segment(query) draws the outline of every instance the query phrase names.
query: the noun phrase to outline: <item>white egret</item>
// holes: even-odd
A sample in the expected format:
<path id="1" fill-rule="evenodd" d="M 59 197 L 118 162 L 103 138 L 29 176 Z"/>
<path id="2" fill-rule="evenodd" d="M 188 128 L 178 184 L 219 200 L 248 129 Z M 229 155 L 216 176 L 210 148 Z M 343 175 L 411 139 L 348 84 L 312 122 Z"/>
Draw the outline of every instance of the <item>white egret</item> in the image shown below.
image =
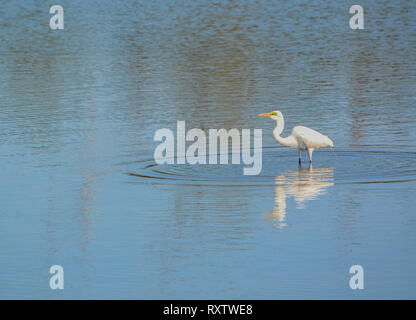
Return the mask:
<path id="1" fill-rule="evenodd" d="M 273 131 L 273 135 L 276 141 L 282 145 L 298 149 L 299 151 L 299 163 L 301 163 L 301 151 L 308 151 L 309 163 L 312 163 L 312 152 L 316 149 L 326 147 L 333 147 L 333 143 L 330 138 L 314 130 L 307 127 L 301 126 L 297 126 L 292 129 L 292 134 L 287 137 L 281 137 L 280 135 L 284 128 L 284 119 L 282 113 L 278 110 L 267 113 L 259 114 L 260 117 L 268 117 L 276 121 L 276 126 Z"/>

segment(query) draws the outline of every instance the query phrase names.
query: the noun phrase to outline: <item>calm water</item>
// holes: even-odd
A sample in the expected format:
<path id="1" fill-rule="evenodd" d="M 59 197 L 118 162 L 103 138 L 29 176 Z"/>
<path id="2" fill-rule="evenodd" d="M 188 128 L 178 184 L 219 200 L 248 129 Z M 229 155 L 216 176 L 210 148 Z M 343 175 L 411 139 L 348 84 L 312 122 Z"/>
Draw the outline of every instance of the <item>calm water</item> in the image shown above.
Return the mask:
<path id="1" fill-rule="evenodd" d="M 142 1 L 58 1 L 65 9 L 65 30 L 49 30 L 49 5 L 40 0 L 27 2 L 1 0 L 0 13 L 0 298 L 266 298 L 416 298 L 416 197 L 416 1 L 365 1 L 365 30 L 350 30 L 348 25 L 350 1 Z M 263 170 L 259 176 L 243 176 L 243 165 L 156 165 L 153 160 L 155 130 L 166 127 L 175 130 L 177 120 L 186 120 L 187 128 L 263 128 Z M 306 125 L 329 135 L 335 143 L 335 153 L 325 150 L 314 152 L 314 168 L 298 168 L 297 151 L 279 147 L 272 137 L 273 122 L 255 115 L 277 109 L 286 115 L 285 136 L 294 125 Z M 65 269 L 65 290 L 49 290 L 49 266 L 60 263 Z M 349 289 L 349 268 L 356 263 L 364 267 L 365 290 Z"/>

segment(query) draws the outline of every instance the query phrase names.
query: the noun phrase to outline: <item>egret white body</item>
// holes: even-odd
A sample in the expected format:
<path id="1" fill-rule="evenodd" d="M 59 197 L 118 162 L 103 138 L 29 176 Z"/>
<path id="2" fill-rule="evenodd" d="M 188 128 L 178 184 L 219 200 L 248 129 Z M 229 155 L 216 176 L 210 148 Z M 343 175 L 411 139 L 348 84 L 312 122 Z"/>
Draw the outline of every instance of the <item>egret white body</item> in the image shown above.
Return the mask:
<path id="1" fill-rule="evenodd" d="M 334 147 L 332 140 L 328 137 L 314 130 L 307 127 L 301 126 L 297 126 L 292 129 L 292 134 L 287 137 L 282 137 L 280 136 L 284 128 L 284 119 L 282 113 L 279 111 L 273 111 L 269 113 L 259 114 L 259 116 L 264 117 L 268 117 L 276 121 L 276 126 L 273 131 L 273 135 L 276 141 L 282 145 L 298 149 L 299 151 L 299 162 L 301 162 L 301 151 L 308 151 L 309 161 L 312 164 L 312 152 L 316 149 L 326 147 Z"/>

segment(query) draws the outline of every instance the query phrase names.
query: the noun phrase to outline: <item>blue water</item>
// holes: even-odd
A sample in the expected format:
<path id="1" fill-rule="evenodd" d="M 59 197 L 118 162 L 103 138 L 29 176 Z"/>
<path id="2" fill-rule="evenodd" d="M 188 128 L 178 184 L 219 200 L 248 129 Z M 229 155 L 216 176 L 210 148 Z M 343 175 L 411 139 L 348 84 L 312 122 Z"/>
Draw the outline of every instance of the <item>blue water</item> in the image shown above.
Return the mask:
<path id="1" fill-rule="evenodd" d="M 195 299 L 416 298 L 416 228 L 416 107 L 416 3 L 412 1 L 365 1 L 365 30 L 350 30 L 348 1 L 152 1 L 62 0 L 66 29 L 53 31 L 49 27 L 49 5 L 42 1 L 2 0 L 0 10 L 0 298 L 62 298 Z M 263 128 L 263 169 L 259 176 L 243 176 L 244 165 L 156 165 L 153 159 L 155 131 L 161 128 L 176 130 L 176 120 L 185 120 L 187 129 Z M 285 117 L 285 137 L 295 125 L 306 125 L 328 135 L 335 143 L 334 153 L 329 150 L 315 151 L 313 167 L 298 166 L 297 151 L 278 146 L 272 137 L 273 121 L 257 117 L 257 113 L 281 110 Z M 49 268 L 58 263 L 65 271 L 65 290 L 51 290 Z M 349 268 L 357 263 L 364 268 L 364 290 L 351 290 Z"/>

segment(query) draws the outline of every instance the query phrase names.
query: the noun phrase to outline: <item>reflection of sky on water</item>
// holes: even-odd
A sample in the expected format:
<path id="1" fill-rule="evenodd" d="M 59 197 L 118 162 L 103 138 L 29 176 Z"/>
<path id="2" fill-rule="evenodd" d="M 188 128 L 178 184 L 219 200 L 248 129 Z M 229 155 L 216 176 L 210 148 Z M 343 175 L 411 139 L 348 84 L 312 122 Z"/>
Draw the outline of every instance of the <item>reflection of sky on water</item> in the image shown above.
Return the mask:
<path id="1" fill-rule="evenodd" d="M 415 213 L 415 131 L 416 2 L 403 0 L 393 5 L 369 0 L 364 4 L 366 29 L 361 32 L 347 28 L 349 2 L 297 1 L 278 2 L 220 1 L 158 1 L 60 0 L 65 10 L 65 31 L 53 33 L 49 28 L 48 5 L 41 1 L 4 0 L 0 8 L 0 165 L 2 169 L 0 195 L 0 297 L 55 298 L 340 298 L 415 297 Z M 242 177 L 242 166 L 150 168 L 141 171 L 155 179 L 140 179 L 127 174 L 140 171 L 142 162 L 148 165 L 154 150 L 153 133 L 160 128 L 175 128 L 177 120 L 185 120 L 188 128 L 263 128 L 263 171 L 259 177 Z M 313 170 L 298 169 L 296 151 L 277 147 L 271 135 L 273 123 L 257 118 L 257 113 L 280 109 L 286 117 L 285 136 L 294 125 L 305 125 L 329 135 L 335 143 L 335 153 L 315 152 Z M 358 263 L 366 270 L 366 290 L 357 294 L 348 288 L 349 266 Z M 59 263 L 65 267 L 65 290 L 59 294 L 48 289 L 49 266 Z M 182 175 L 183 181 L 161 180 L 153 170 Z"/>

